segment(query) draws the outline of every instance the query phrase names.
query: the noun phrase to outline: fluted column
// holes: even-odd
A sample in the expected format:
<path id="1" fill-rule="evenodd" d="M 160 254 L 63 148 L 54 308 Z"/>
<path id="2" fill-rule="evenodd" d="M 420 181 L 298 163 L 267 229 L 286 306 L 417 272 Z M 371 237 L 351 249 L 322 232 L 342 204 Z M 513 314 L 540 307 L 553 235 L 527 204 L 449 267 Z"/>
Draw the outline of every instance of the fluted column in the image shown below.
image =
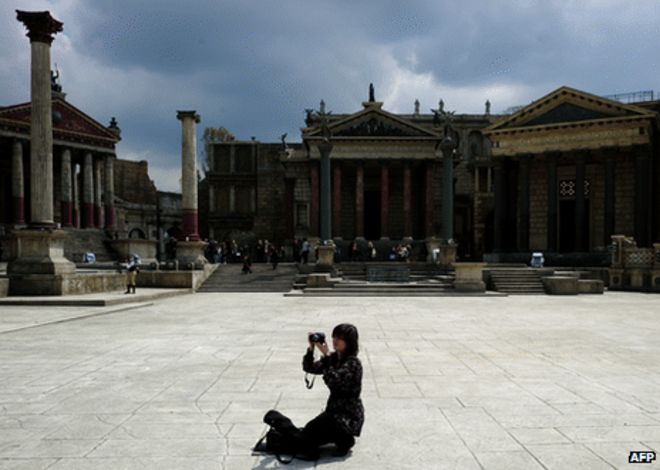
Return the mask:
<path id="1" fill-rule="evenodd" d="M 381 238 L 389 238 L 389 162 L 383 161 L 381 164 Z"/>
<path id="2" fill-rule="evenodd" d="M 79 165 L 78 164 L 72 164 L 72 186 L 73 224 L 74 227 L 79 228 L 81 227 L 80 194 L 79 175 L 78 169 Z"/>
<path id="3" fill-rule="evenodd" d="M 575 251 L 579 252 L 588 251 L 587 242 L 585 238 L 586 218 L 585 185 L 586 153 L 582 151 L 577 154 L 576 160 L 575 187 Z"/>
<path id="4" fill-rule="evenodd" d="M 71 154 L 70 149 L 66 148 L 62 151 L 61 160 L 61 225 L 65 227 L 71 226 L 73 221 L 72 213 L 73 207 L 73 181 L 71 167 Z"/>
<path id="5" fill-rule="evenodd" d="M 411 167 L 409 161 L 404 161 L 403 182 L 403 201 L 404 231 L 403 238 L 412 238 L 412 212 L 411 189 Z"/>
<path id="6" fill-rule="evenodd" d="M 18 140 L 14 140 L 12 148 L 12 193 L 14 212 L 14 224 L 21 225 L 25 223 L 25 211 L 24 188 L 23 148 L 22 143 Z"/>
<path id="7" fill-rule="evenodd" d="M 494 220 L 494 236 L 493 251 L 496 253 L 502 253 L 504 250 L 504 227 L 506 215 L 506 193 L 504 167 L 504 162 L 501 157 L 495 161 L 493 166 L 494 186 L 495 197 Z"/>
<path id="8" fill-rule="evenodd" d="M 433 162 L 427 160 L 425 170 L 425 236 L 428 238 L 434 236 L 434 224 L 433 201 Z"/>
<path id="9" fill-rule="evenodd" d="M 51 44 L 56 33 L 62 31 L 62 23 L 52 18 L 49 12 L 26 12 L 17 10 L 17 19 L 26 25 L 31 44 L 31 105 L 30 128 L 30 178 L 31 214 L 30 227 L 54 227 L 53 186 L 53 154 L 51 84 L 50 67 L 51 63 L 50 56 Z"/>
<path id="10" fill-rule="evenodd" d="M 558 252 L 558 192 L 557 167 L 558 153 L 551 153 L 546 155 L 547 187 L 547 217 L 546 221 L 547 229 L 547 251 L 552 252 Z"/>
<path id="11" fill-rule="evenodd" d="M 604 210 L 604 235 L 603 244 L 606 246 L 612 243 L 611 236 L 615 234 L 615 216 L 616 168 L 616 156 L 613 150 L 606 149 L 605 156 L 605 192 L 604 201 L 605 205 Z"/>
<path id="12" fill-rule="evenodd" d="M 341 237 L 341 216 L 342 194 L 342 169 L 340 161 L 335 161 L 333 167 L 333 229 L 335 237 Z"/>
<path id="13" fill-rule="evenodd" d="M 92 228 L 94 225 L 94 214 L 93 179 L 94 181 L 93 172 L 93 158 L 91 152 L 86 152 L 84 156 L 83 173 L 82 210 L 82 228 Z"/>
<path id="14" fill-rule="evenodd" d="M 320 156 L 320 236 L 323 241 L 331 240 L 332 236 L 332 204 L 331 171 L 330 154 L 333 146 L 331 142 L 323 142 L 318 145 Z"/>
<path id="15" fill-rule="evenodd" d="M 114 194 L 114 163 L 115 155 L 106 155 L 104 162 L 105 162 L 105 170 L 104 175 L 105 179 L 104 192 L 105 216 L 105 228 L 111 230 L 115 228 L 115 217 Z"/>
<path id="16" fill-rule="evenodd" d="M 182 120 L 182 194 L 183 228 L 184 236 L 193 241 L 198 241 L 200 238 L 198 232 L 197 163 L 196 134 L 196 129 L 195 124 L 200 123 L 200 116 L 194 111 L 177 111 L 177 119 Z"/>
<path id="17" fill-rule="evenodd" d="M 355 208 L 356 226 L 356 237 L 360 238 L 364 238 L 364 169 L 363 162 L 359 161 L 356 168 Z"/>
<path id="18" fill-rule="evenodd" d="M 102 227 L 102 188 L 103 184 L 102 175 L 102 167 L 103 163 L 100 159 L 98 156 L 94 163 L 94 225 L 97 229 Z"/>
<path id="19" fill-rule="evenodd" d="M 520 221 L 518 228 L 518 250 L 522 252 L 527 252 L 529 248 L 530 220 L 530 168 L 533 155 L 522 155 L 520 159 L 519 176 L 519 186 L 520 190 L 519 195 Z"/>

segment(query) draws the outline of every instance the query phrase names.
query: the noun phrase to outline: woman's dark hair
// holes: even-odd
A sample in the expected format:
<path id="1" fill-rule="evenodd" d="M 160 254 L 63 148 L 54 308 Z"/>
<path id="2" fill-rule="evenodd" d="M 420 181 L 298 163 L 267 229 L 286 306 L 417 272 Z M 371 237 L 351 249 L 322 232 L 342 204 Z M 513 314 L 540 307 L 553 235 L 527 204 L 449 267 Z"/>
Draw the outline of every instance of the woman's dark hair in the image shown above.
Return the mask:
<path id="1" fill-rule="evenodd" d="M 332 336 L 343 340 L 346 344 L 346 350 L 344 356 L 344 358 L 357 355 L 359 351 L 358 340 L 358 330 L 354 325 L 346 323 L 337 325 L 333 330 Z"/>

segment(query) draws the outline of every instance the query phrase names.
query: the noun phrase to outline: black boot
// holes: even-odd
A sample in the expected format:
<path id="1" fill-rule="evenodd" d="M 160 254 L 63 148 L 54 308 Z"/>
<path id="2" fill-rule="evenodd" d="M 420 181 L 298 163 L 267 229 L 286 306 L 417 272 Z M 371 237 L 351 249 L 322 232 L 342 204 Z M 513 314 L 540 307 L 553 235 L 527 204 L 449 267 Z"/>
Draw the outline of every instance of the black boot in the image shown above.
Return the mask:
<path id="1" fill-rule="evenodd" d="M 129 286 L 127 286 L 125 294 L 130 294 L 130 289 L 132 288 Z"/>
<path id="2" fill-rule="evenodd" d="M 136 287 L 134 284 L 132 287 L 131 285 L 132 293 L 135 294 L 136 292 Z"/>

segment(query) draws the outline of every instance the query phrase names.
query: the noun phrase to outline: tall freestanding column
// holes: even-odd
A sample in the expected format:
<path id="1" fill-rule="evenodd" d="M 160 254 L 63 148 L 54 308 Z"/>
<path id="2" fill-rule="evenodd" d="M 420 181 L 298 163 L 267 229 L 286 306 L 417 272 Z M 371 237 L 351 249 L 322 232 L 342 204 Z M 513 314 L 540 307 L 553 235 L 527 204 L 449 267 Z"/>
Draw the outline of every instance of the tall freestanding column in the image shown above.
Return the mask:
<path id="1" fill-rule="evenodd" d="M 198 232 L 197 167 L 196 136 L 196 131 L 195 124 L 200 122 L 200 116 L 194 111 L 177 111 L 177 117 L 182 123 L 182 198 L 183 220 L 183 234 L 188 240 L 197 241 L 200 239 Z"/>
<path id="2" fill-rule="evenodd" d="M 576 158 L 575 200 L 575 251 L 580 252 L 589 251 L 587 245 L 589 240 L 585 237 L 586 221 L 586 215 L 585 211 L 586 207 L 585 198 L 585 178 L 586 152 L 580 151 Z"/>
<path id="3" fill-rule="evenodd" d="M 93 166 L 93 158 L 91 152 L 86 152 L 84 158 L 83 171 L 82 180 L 83 178 L 82 205 L 82 228 L 92 228 L 94 225 L 94 211 Z"/>
<path id="4" fill-rule="evenodd" d="M 389 162 L 383 161 L 381 164 L 381 239 L 389 239 L 389 166 Z"/>
<path id="5" fill-rule="evenodd" d="M 14 211 L 14 223 L 17 225 L 23 225 L 25 221 L 24 178 L 23 159 L 23 145 L 19 140 L 15 140 L 13 144 L 12 153 L 12 192 Z"/>
<path id="6" fill-rule="evenodd" d="M 102 217 L 102 166 L 103 164 L 101 160 L 97 158 L 94 162 L 94 226 L 97 228 L 101 228 L 103 224 Z"/>
<path id="7" fill-rule="evenodd" d="M 49 12 L 26 12 L 17 10 L 17 19 L 26 25 L 31 43 L 31 106 L 30 129 L 30 175 L 31 217 L 29 229 L 15 232 L 16 257 L 7 267 L 7 272 L 10 278 L 10 295 L 54 295 L 66 293 L 65 275 L 75 271 L 75 265 L 63 257 L 65 232 L 55 229 L 53 193 L 52 114 L 50 62 L 50 47 L 56 33 L 62 31 L 62 24 L 51 16 Z"/>
<path id="8" fill-rule="evenodd" d="M 52 116 L 50 63 L 50 50 L 54 34 L 63 30 L 63 24 L 52 17 L 49 12 L 26 12 L 17 10 L 17 19 L 25 24 L 28 30 L 27 34 L 31 42 L 31 106 L 30 129 L 30 178 L 31 214 L 30 226 L 34 228 L 54 227 L 53 189 Z"/>
<path id="9" fill-rule="evenodd" d="M 403 195 L 404 229 L 403 238 L 412 238 L 412 213 L 411 180 L 411 167 L 409 161 L 404 161 L 403 182 Z"/>
<path id="10" fill-rule="evenodd" d="M 433 161 L 427 161 L 425 168 L 425 234 L 427 238 L 434 236 L 434 226 L 433 203 Z"/>
<path id="11" fill-rule="evenodd" d="M 557 168 L 559 153 L 550 153 L 546 155 L 547 189 L 547 252 L 558 252 L 558 185 Z"/>
<path id="12" fill-rule="evenodd" d="M 81 227 L 80 215 L 80 211 L 79 176 L 79 164 L 72 164 L 72 177 L 73 185 L 72 190 L 73 198 L 72 196 L 73 208 L 73 226 L 77 228 Z"/>
<path id="13" fill-rule="evenodd" d="M 332 235 L 331 220 L 332 216 L 331 199 L 331 176 L 330 155 L 333 145 L 330 141 L 320 143 L 318 147 L 320 155 L 320 236 L 322 241 L 325 242 L 332 239 Z"/>
<path id="14" fill-rule="evenodd" d="M 529 251 L 530 220 L 530 168 L 533 155 L 522 155 L 520 159 L 519 176 L 519 196 L 520 222 L 518 228 L 518 245 L 519 251 L 524 252 Z"/>
<path id="15" fill-rule="evenodd" d="M 112 231 L 115 227 L 115 218 L 114 195 L 114 155 L 107 155 L 105 158 L 105 175 L 104 173 L 105 181 L 104 195 L 105 213 L 105 228 Z"/>
<path id="16" fill-rule="evenodd" d="M 192 109 L 191 111 L 177 111 L 177 118 L 182 122 L 182 193 L 183 231 L 184 241 L 177 242 L 177 258 L 180 268 L 202 268 L 206 261 L 204 254 L 206 243 L 200 241 L 198 230 L 198 204 L 197 171 L 196 125 L 200 120 L 200 116 Z"/>
<path id="17" fill-rule="evenodd" d="M 61 224 L 66 227 L 71 226 L 73 219 L 73 181 L 71 168 L 71 153 L 69 149 L 63 149 L 61 157 Z"/>

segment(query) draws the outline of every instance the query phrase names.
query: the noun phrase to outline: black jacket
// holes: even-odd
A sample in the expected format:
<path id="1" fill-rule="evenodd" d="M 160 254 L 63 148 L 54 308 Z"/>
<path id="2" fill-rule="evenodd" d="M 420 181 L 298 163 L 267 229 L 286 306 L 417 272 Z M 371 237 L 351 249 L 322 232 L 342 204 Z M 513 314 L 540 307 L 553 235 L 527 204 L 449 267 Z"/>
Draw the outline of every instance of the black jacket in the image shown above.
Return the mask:
<path id="1" fill-rule="evenodd" d="M 351 435 L 359 436 L 364 422 L 364 408 L 360 398 L 362 375 L 362 368 L 360 360 L 355 356 L 350 356 L 339 362 L 336 352 L 314 363 L 313 352 L 308 349 L 303 358 L 303 371 L 313 374 L 323 375 L 323 379 L 330 390 L 330 395 L 328 399 L 325 411 L 334 419 L 342 429 Z"/>

